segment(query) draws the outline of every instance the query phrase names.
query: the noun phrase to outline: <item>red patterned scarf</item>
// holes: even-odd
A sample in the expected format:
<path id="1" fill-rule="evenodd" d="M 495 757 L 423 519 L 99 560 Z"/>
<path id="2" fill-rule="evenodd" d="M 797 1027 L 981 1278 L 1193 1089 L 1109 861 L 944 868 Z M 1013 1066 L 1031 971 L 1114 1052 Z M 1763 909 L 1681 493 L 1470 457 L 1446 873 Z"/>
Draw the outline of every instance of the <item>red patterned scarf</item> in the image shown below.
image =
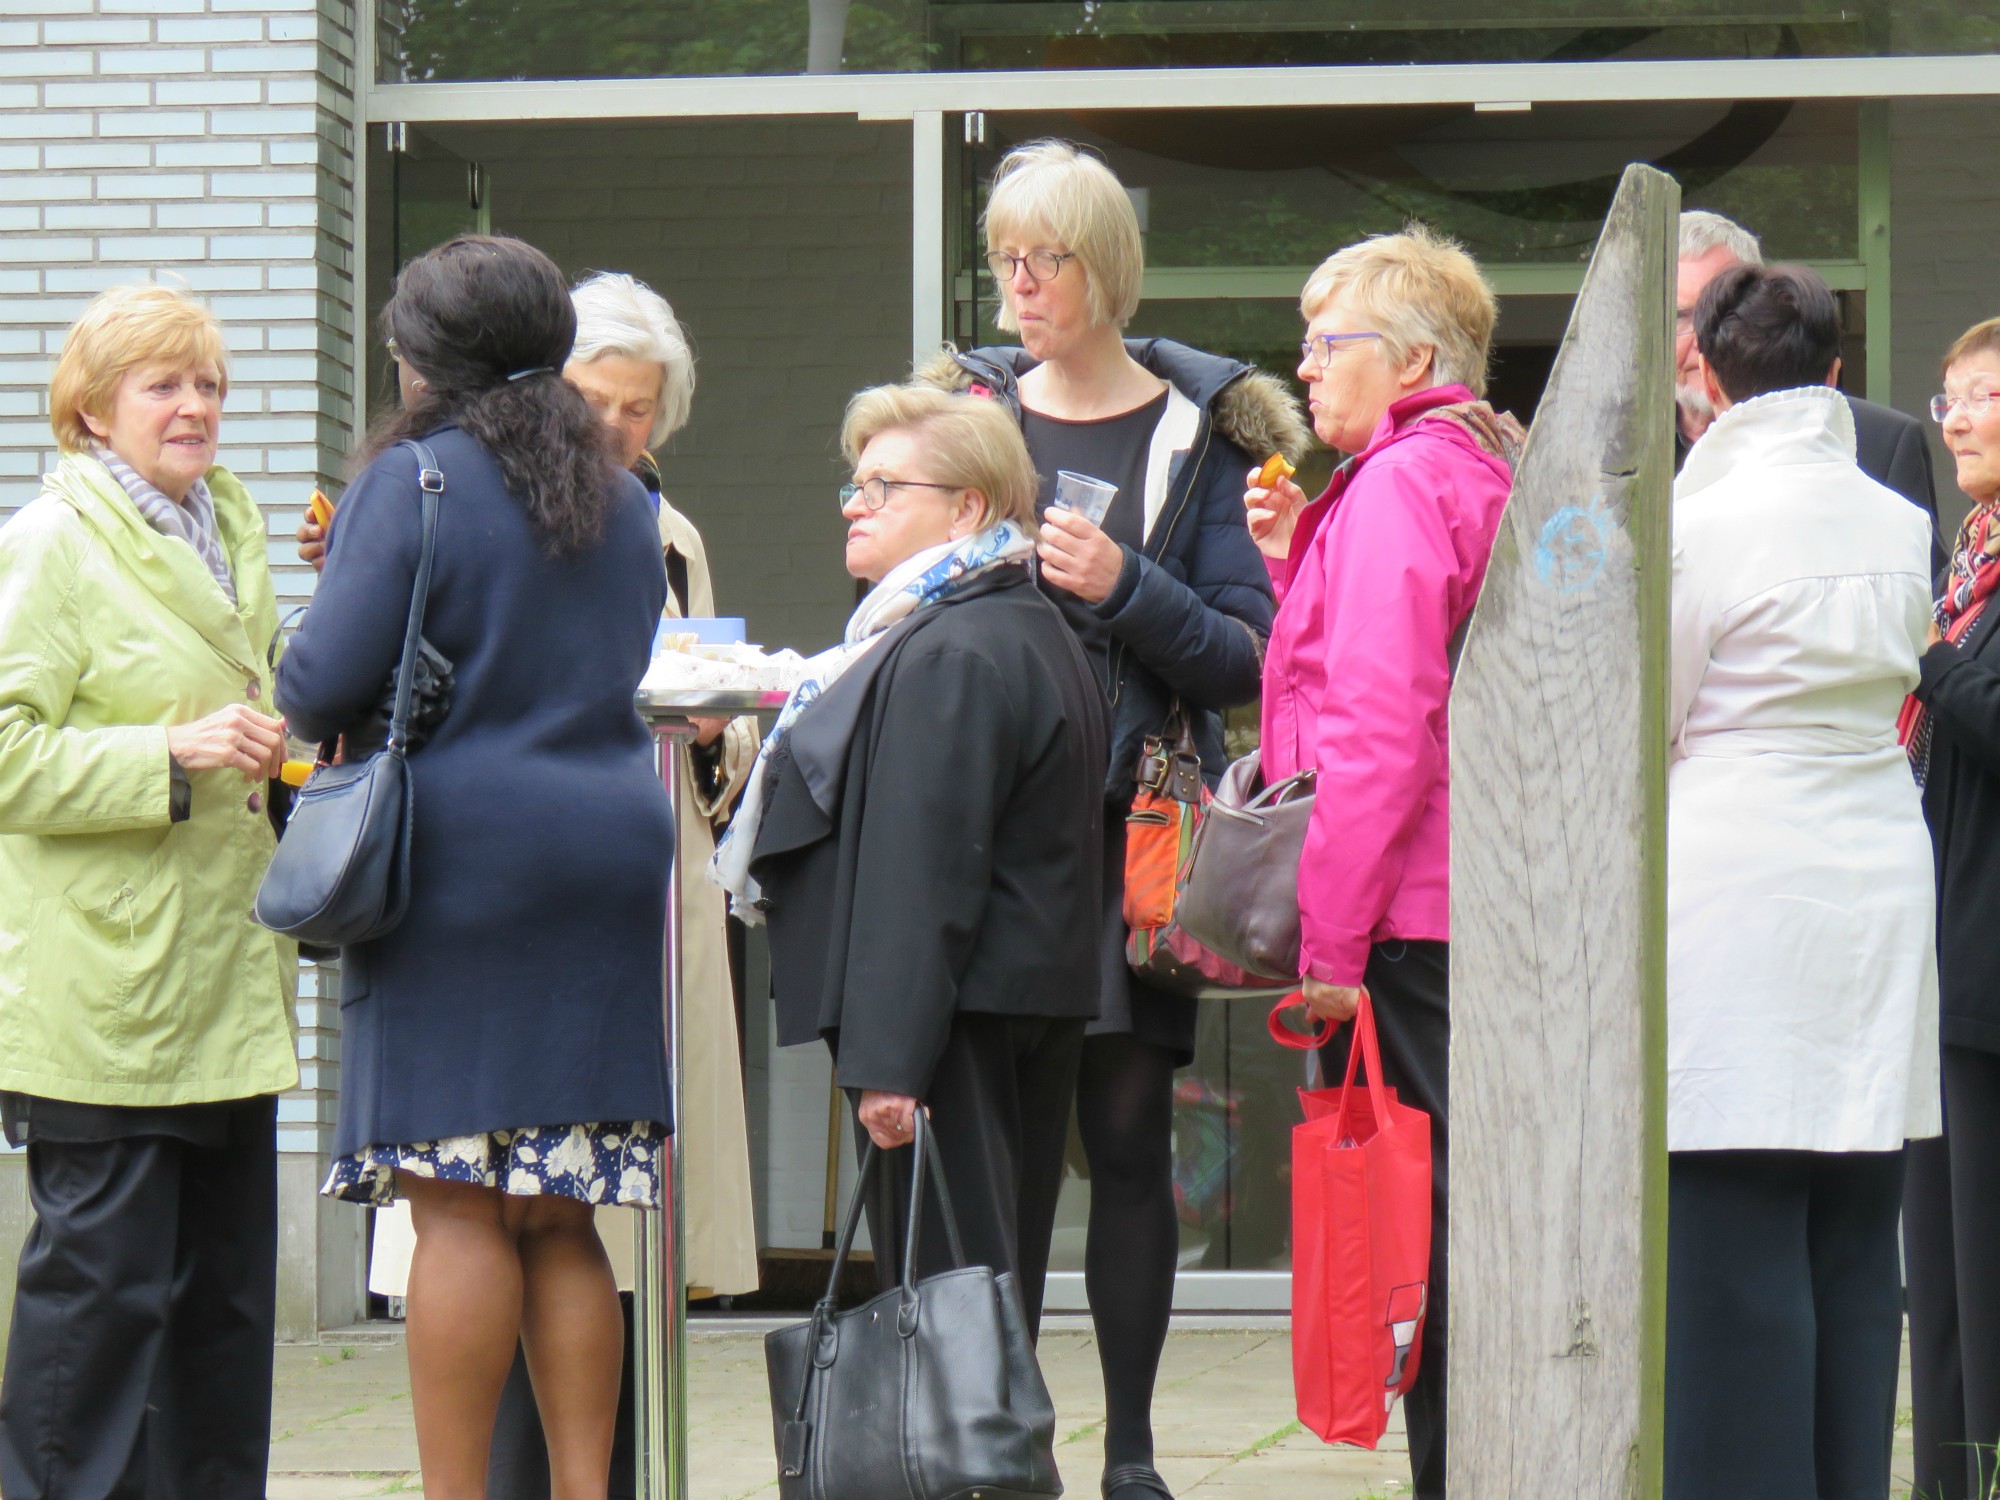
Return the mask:
<path id="1" fill-rule="evenodd" d="M 1934 607 L 1934 617 L 1943 640 L 1957 646 L 1978 620 L 1991 596 L 2000 588 L 2000 501 L 1973 508 L 1961 525 L 1955 538 L 1945 585 Z M 1899 738 L 1910 754 L 1920 786 L 1927 772 L 1932 729 L 1926 709 L 1915 696 L 1909 697 L 1899 717 Z"/>

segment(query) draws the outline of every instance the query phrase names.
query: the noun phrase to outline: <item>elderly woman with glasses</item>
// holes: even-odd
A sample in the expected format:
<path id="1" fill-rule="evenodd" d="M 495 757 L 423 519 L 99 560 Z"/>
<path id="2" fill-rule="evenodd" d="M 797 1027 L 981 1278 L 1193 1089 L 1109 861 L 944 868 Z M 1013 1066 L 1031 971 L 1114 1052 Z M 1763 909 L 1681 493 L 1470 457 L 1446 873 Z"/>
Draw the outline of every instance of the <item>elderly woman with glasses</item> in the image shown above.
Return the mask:
<path id="1" fill-rule="evenodd" d="M 1250 528 L 1267 560 L 1280 603 L 1264 667 L 1261 756 L 1269 783 L 1315 767 L 1319 791 L 1299 870 L 1303 1000 L 1318 1018 L 1338 1025 L 1355 1015 L 1364 986 L 1373 1000 L 1387 1082 L 1432 1118 L 1434 1183 L 1431 1269 L 1420 1373 L 1405 1402 L 1415 1494 L 1427 1500 L 1443 1496 L 1445 1471 L 1449 833 L 1448 698 L 1458 642 L 1478 596 L 1509 487 L 1520 427 L 1481 401 L 1497 302 L 1475 262 L 1456 245 L 1416 225 L 1402 234 L 1371 237 L 1334 254 L 1311 275 L 1300 300 L 1307 326 L 1300 367 L 1316 434 L 1350 459 L 1311 504 L 1290 480 L 1245 491 Z M 1344 1067 L 1345 1037 L 1334 1038 L 1332 1067 Z"/>
<path id="2" fill-rule="evenodd" d="M 240 482 L 216 461 L 228 367 L 221 326 L 202 304 L 162 286 L 105 291 L 69 330 L 50 385 L 50 410 L 61 458 L 36 498 L 0 530 L 0 1106 L 10 1143 L 24 1144 L 33 1221 L 20 1261 L 0 1404 L 0 1491 L 13 1497 L 167 1495 L 253 1500 L 266 1494 L 277 1251 L 276 1095 L 297 1082 L 292 1033 L 296 951 L 249 917 L 276 840 L 263 803 L 282 760 L 284 724 L 270 713 L 276 610 L 263 517 Z"/>
<path id="3" fill-rule="evenodd" d="M 2000 891 L 2000 636 L 1993 596 L 2000 588 L 2000 317 L 1974 325 L 1949 348 L 1943 363 L 1943 390 L 1931 403 L 1970 508 L 1956 534 L 1914 696 L 1919 711 L 1905 716 L 1935 852 L 1945 1151 L 1936 1157 L 1912 1150 L 1905 1215 L 1919 1493 L 1948 1500 L 1987 1495 L 2000 1468 L 2000 1281 L 1992 1270 L 2000 1232 L 2000 949 L 2000 924 L 1992 916 Z"/>
<path id="4" fill-rule="evenodd" d="M 1126 340 L 1121 333 L 1140 303 L 1143 240 L 1128 192 L 1104 163 L 1064 141 L 1044 140 L 1011 150 L 996 172 L 985 216 L 988 261 L 1003 298 L 999 326 L 1019 333 L 1020 347 L 946 353 L 922 377 L 949 388 L 988 391 L 1017 415 L 1040 479 L 1042 587 L 1068 620 L 1114 706 L 1103 803 L 1105 887 L 1100 956 L 1075 1108 L 1091 1187 L 1084 1275 L 1106 1389 L 1104 1493 L 1112 1500 L 1159 1500 L 1169 1492 L 1153 1465 L 1152 1394 L 1167 1329 L 1180 1246 L 1172 1171 L 1173 1070 L 1194 1060 L 1197 1002 L 1143 983 L 1126 965 L 1124 912 L 1126 829 L 1146 740 L 1188 724 L 1210 780 L 1224 768 L 1221 711 L 1256 697 L 1260 651 L 1272 619 L 1269 586 L 1239 506 L 1243 465 L 1279 451 L 1297 459 L 1309 442 L 1293 400 L 1278 381 L 1246 364 L 1161 339 Z M 1096 522 L 1074 509 L 1046 508 L 1063 469 L 1117 486 L 1108 511 Z"/>
<path id="5" fill-rule="evenodd" d="M 839 644 L 811 661 L 761 753 L 740 813 L 716 860 L 716 875 L 741 906 L 768 921 L 779 1041 L 790 1046 L 824 1038 L 868 1138 L 886 1150 L 911 1145 L 916 1108 L 932 1118 L 970 1262 L 1015 1274 L 1030 1324 L 1038 1316 L 1085 1022 L 1094 1009 L 1105 708 L 1082 649 L 1028 575 L 1036 477 L 1015 423 L 994 401 L 905 385 L 863 391 L 850 403 L 841 438 L 855 477 L 842 491 L 847 572 L 870 587 Z M 895 1280 L 910 1183 L 905 1163 L 870 1185 L 870 1233 L 884 1284 Z M 942 1228 L 922 1238 L 923 1276 L 950 1266 Z"/>

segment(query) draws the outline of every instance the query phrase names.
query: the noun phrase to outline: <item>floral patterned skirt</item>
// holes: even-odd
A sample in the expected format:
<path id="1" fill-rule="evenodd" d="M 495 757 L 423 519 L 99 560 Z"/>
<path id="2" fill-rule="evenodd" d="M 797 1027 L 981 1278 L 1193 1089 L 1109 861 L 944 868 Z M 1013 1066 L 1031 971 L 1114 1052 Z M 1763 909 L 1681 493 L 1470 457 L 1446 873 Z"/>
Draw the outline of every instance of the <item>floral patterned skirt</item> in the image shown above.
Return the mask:
<path id="1" fill-rule="evenodd" d="M 589 1203 L 651 1208 L 660 1206 L 664 1136 L 653 1123 L 641 1121 L 542 1126 L 478 1133 L 429 1142 L 369 1146 L 334 1161 L 321 1193 L 335 1199 L 379 1205 L 395 1200 L 394 1173 L 398 1170 L 429 1178 L 495 1188 L 512 1195 L 558 1194 Z"/>

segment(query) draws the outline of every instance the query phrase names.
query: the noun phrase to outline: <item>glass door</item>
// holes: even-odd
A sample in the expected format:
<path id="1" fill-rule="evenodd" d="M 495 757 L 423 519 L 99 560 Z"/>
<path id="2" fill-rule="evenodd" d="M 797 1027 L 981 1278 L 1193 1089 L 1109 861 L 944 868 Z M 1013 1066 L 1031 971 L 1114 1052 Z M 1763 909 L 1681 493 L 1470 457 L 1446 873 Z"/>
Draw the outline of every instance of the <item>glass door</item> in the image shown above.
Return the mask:
<path id="1" fill-rule="evenodd" d="M 1761 233 L 1769 259 L 1811 262 L 1844 297 L 1850 334 L 1845 362 L 1849 389 L 1865 389 L 1869 286 L 1887 284 L 1864 226 L 1863 109 L 1856 101 L 1525 105 L 1497 111 L 1457 105 L 1282 109 L 1040 111 L 963 117 L 949 192 L 950 332 L 959 345 L 1012 342 L 994 326 L 997 291 L 984 269 L 978 219 L 994 167 L 1010 146 L 1049 135 L 1075 140 L 1101 153 L 1131 194 L 1146 241 L 1146 292 L 1128 335 L 1162 336 L 1253 363 L 1303 391 L 1296 378 L 1299 293 L 1312 267 L 1339 246 L 1419 219 L 1459 239 L 1481 263 L 1502 301 L 1489 393 L 1494 404 L 1531 421 L 1604 214 L 1626 163 L 1650 160 L 1682 181 L 1686 205 L 1724 212 Z M 1301 1119 L 1295 1090 L 1312 1082 L 1307 1059 L 1268 1041 L 1262 1007 L 1247 1002 L 1204 1005 L 1194 1063 L 1176 1077 L 1174 1120 L 1175 1192 L 1182 1225 L 1178 1306 L 1222 1309 L 1283 1308 L 1289 1301 L 1289 1128 Z M 1073 1137 L 1054 1247 L 1049 1306 L 1078 1308 L 1089 1181 L 1080 1145 Z M 1231 755 L 1255 745 L 1255 707 L 1228 716 Z M 1309 495 L 1324 485 L 1337 455 L 1318 451 L 1298 476 Z"/>

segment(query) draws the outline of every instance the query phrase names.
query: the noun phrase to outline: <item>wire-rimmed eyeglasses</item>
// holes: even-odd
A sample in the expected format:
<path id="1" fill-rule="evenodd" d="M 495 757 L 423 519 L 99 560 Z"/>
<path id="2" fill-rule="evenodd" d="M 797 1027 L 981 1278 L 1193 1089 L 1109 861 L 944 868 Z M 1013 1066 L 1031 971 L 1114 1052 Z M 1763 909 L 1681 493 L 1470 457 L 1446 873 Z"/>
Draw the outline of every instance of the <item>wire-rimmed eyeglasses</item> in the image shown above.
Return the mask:
<path id="1" fill-rule="evenodd" d="M 1935 422 L 1942 424 L 1947 421 L 1954 407 L 1962 407 L 1968 415 L 1976 418 L 1984 415 L 1991 405 L 2000 398 L 2000 391 L 1983 391 L 1954 396 L 1942 393 L 1932 396 L 1929 405 L 1930 415 Z"/>
<path id="2" fill-rule="evenodd" d="M 1332 333 L 1311 334 L 1300 346 L 1302 362 L 1324 368 L 1335 352 L 1359 342 L 1382 338 L 1380 332 L 1362 332 Z"/>
<path id="3" fill-rule="evenodd" d="M 1039 282 L 1051 281 L 1060 273 L 1064 262 L 1075 257 L 1075 252 L 1057 252 L 1046 249 L 1034 249 L 1019 257 L 997 249 L 988 253 L 986 261 L 995 279 L 1002 283 L 1012 282 L 1017 269 L 1025 265 L 1031 278 Z"/>
<path id="4" fill-rule="evenodd" d="M 962 486 L 920 481 L 907 481 L 876 476 L 858 483 L 852 482 L 844 484 L 839 489 L 840 508 L 844 511 L 858 496 L 866 512 L 879 512 L 887 502 L 889 490 L 899 488 L 928 488 L 951 491 L 960 490 Z"/>

